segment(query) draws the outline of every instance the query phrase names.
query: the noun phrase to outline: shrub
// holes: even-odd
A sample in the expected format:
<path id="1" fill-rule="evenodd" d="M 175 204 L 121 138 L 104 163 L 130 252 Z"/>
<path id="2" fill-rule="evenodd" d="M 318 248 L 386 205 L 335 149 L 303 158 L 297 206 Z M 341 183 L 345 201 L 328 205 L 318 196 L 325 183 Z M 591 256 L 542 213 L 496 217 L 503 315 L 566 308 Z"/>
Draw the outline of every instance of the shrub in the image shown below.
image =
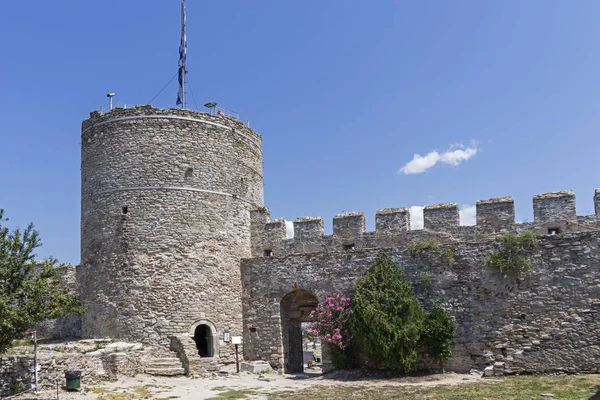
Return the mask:
<path id="1" fill-rule="evenodd" d="M 337 369 L 345 370 L 357 368 L 359 365 L 358 358 L 356 352 L 356 347 L 351 344 L 347 344 L 342 350 L 337 346 L 332 344 L 328 344 L 332 365 Z"/>
<path id="2" fill-rule="evenodd" d="M 337 293 L 332 293 L 326 298 L 324 302 L 319 304 L 316 309 L 311 312 L 310 317 L 311 324 L 308 329 L 307 334 L 308 338 L 313 339 L 319 337 L 323 342 L 332 344 L 342 350 L 351 339 L 348 328 L 348 320 L 350 312 L 350 297 L 343 297 Z"/>
<path id="3" fill-rule="evenodd" d="M 407 250 L 410 255 L 414 257 L 420 254 L 423 254 L 427 252 L 434 252 L 440 254 L 442 258 L 447 260 L 451 264 L 453 264 L 455 260 L 454 259 L 455 252 L 453 248 L 441 245 L 439 241 L 435 240 L 424 240 L 412 243 L 409 245 Z"/>
<path id="4" fill-rule="evenodd" d="M 520 234 L 505 234 L 500 239 L 500 249 L 486 257 L 485 261 L 485 265 L 489 268 L 495 269 L 501 272 L 505 277 L 510 274 L 518 274 L 529 270 L 531 265 L 529 257 L 529 252 L 536 244 L 536 238 L 534 234 L 530 232 L 524 232 Z"/>
<path id="5" fill-rule="evenodd" d="M 424 287 L 430 287 L 432 284 L 432 278 L 430 274 L 421 274 L 419 278 L 420 284 Z"/>
<path id="6" fill-rule="evenodd" d="M 442 307 L 434 307 L 427 315 L 423 323 L 423 327 L 421 337 L 421 341 L 428 355 L 435 360 L 439 361 L 441 365 L 443 361 L 451 358 L 452 354 L 451 346 L 456 326 L 454 321 Z"/>
<path id="7" fill-rule="evenodd" d="M 356 279 L 354 283 L 356 294 L 351 304 L 350 323 L 350 329 L 366 360 L 369 365 L 376 368 L 398 370 L 404 372 L 412 371 L 419 357 L 417 347 L 425 314 L 422 308 L 415 298 L 412 285 L 406 279 L 403 271 L 397 268 L 387 254 L 380 253 L 373 264 L 364 275 Z"/>

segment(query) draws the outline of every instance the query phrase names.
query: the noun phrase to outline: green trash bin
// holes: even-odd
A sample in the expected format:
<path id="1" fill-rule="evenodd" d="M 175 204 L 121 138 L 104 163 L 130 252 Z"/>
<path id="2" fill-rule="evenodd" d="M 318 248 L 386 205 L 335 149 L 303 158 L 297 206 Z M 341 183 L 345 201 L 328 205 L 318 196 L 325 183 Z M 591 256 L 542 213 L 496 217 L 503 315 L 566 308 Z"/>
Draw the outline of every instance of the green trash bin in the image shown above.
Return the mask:
<path id="1" fill-rule="evenodd" d="M 65 373 L 66 383 L 66 389 L 69 390 L 76 390 L 80 388 L 80 385 L 81 371 L 68 371 Z"/>

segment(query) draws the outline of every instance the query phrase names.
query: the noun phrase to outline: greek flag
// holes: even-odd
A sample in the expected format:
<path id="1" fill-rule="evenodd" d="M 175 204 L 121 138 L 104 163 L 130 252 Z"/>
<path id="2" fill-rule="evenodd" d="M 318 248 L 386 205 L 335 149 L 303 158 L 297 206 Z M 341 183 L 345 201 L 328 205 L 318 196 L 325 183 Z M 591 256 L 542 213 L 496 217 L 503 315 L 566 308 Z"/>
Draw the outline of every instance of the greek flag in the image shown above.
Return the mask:
<path id="1" fill-rule="evenodd" d="M 179 49 L 179 68 L 178 77 L 179 87 L 177 99 L 176 105 L 181 105 L 183 100 L 185 67 L 187 46 L 186 33 L 186 23 L 185 6 L 185 2 L 186 1 L 182 0 L 182 30 L 181 43 Z"/>

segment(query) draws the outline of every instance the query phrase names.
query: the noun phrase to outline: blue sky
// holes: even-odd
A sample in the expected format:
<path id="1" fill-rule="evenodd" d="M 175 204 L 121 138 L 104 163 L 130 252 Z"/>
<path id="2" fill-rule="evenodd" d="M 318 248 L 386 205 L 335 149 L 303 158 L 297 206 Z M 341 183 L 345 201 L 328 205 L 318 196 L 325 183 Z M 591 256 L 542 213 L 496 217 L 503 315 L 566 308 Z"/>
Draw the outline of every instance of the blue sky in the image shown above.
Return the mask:
<path id="1" fill-rule="evenodd" d="M 263 136 L 265 200 L 274 217 L 323 216 L 329 233 L 333 215 L 343 211 L 365 211 L 369 230 L 373 228 L 377 208 L 418 206 L 441 202 L 458 202 L 470 221 L 475 200 L 511 195 L 515 198 L 518 220 L 532 220 L 532 195 L 569 188 L 576 191 L 579 215 L 593 214 L 593 190 L 600 185 L 596 174 L 600 136 L 600 51 L 598 47 L 600 2 L 540 0 L 514 1 L 324 1 L 238 0 L 206 1 L 190 0 L 188 6 L 188 74 L 198 105 L 212 99 L 249 117 L 252 127 Z M 22 0 L 3 3 L 0 18 L 1 61 L 0 66 L 0 203 L 12 227 L 34 222 L 45 243 L 38 256 L 53 255 L 63 262 L 79 262 L 80 179 L 80 123 L 106 100 L 106 92 L 118 93 L 114 100 L 141 105 L 151 100 L 176 72 L 179 35 L 179 1 L 127 0 Z M 175 81 L 152 104 L 162 107 L 174 106 L 177 90 Z"/>

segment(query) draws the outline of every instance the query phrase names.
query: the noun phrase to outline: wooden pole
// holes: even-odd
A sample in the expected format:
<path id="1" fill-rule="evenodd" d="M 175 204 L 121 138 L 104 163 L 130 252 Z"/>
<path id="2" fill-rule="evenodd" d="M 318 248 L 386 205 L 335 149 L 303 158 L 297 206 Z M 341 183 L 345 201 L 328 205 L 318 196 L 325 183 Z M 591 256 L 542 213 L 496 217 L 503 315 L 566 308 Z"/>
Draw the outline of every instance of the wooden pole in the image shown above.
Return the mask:
<path id="1" fill-rule="evenodd" d="M 240 370 L 239 369 L 238 349 L 238 344 L 235 344 L 235 348 L 236 362 L 236 368 L 238 374 Z"/>
<path id="2" fill-rule="evenodd" d="M 33 330 L 34 348 L 34 370 L 35 388 L 34 393 L 38 393 L 38 370 L 37 349 L 37 332 Z"/>

